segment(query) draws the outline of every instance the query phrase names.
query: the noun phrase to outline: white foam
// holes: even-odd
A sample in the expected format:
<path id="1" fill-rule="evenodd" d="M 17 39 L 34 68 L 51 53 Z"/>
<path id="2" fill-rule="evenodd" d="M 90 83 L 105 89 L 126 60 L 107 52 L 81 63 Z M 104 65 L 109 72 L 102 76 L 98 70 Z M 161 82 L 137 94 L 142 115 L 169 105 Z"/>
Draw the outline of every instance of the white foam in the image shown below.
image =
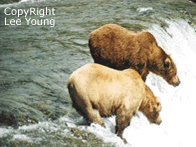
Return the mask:
<path id="1" fill-rule="evenodd" d="M 10 133 L 13 132 L 13 129 L 1 128 L 0 129 L 0 138 L 5 137 Z"/>
<path id="2" fill-rule="evenodd" d="M 170 27 L 163 29 L 157 25 L 153 25 L 151 30 L 148 30 L 157 38 L 158 44 L 164 48 L 166 52 L 171 53 L 171 56 L 176 64 L 178 70 L 178 74 L 181 81 L 181 84 L 177 87 L 173 87 L 167 84 L 163 79 L 152 74 L 148 75 L 147 83 L 156 95 L 160 97 L 162 102 L 163 108 L 161 114 L 163 122 L 160 126 L 149 125 L 140 124 L 141 129 L 137 130 L 139 134 L 138 137 L 145 138 L 146 142 L 142 144 L 136 141 L 133 145 L 140 146 L 147 144 L 151 145 L 151 147 L 157 146 L 156 142 L 160 146 L 171 146 L 175 147 L 182 146 L 196 146 L 196 144 L 191 133 L 196 131 L 195 123 L 194 112 L 196 112 L 196 108 L 194 105 L 196 102 L 194 92 L 196 85 L 196 72 L 195 68 L 196 58 L 195 52 L 196 42 L 196 35 L 194 30 L 186 21 L 182 20 L 176 21 L 166 21 Z M 135 133 L 128 131 L 129 135 L 135 136 Z M 147 143 L 148 140 L 152 140 L 153 137 L 157 142 L 152 141 L 152 142 Z M 135 127 L 133 123 L 132 123 L 131 127 L 133 132 Z M 134 140 L 133 138 L 132 142 L 133 144 Z"/>
<path id="3" fill-rule="evenodd" d="M 143 7 L 141 8 L 137 8 L 137 11 L 140 12 L 152 11 L 155 10 L 151 7 Z"/>
<path id="4" fill-rule="evenodd" d="M 13 140 L 25 140 L 29 142 L 31 142 L 31 138 L 23 134 L 16 134 L 13 136 Z"/>
<path id="5" fill-rule="evenodd" d="M 194 30 L 186 21 L 182 20 L 176 21 L 167 21 L 169 27 L 164 29 L 157 25 L 153 25 L 149 31 L 155 36 L 159 45 L 168 53 L 170 53 L 172 58 L 176 64 L 178 70 L 178 74 L 181 81 L 181 83 L 178 87 L 174 87 L 165 82 L 162 78 L 155 75 L 151 73 L 147 78 L 146 84 L 151 88 L 155 95 L 160 97 L 163 107 L 161 112 L 162 122 L 160 126 L 152 124 L 151 125 L 143 114 L 139 113 L 139 117 L 133 117 L 130 126 L 126 128 L 123 135 L 127 140 L 129 144 L 127 145 L 124 144 L 121 139 L 114 134 L 115 117 L 104 119 L 104 121 L 106 124 L 106 129 L 98 125 L 94 124 L 88 127 L 82 128 L 94 133 L 101 138 L 106 142 L 111 142 L 117 146 L 129 146 L 142 147 L 146 146 L 157 147 L 157 146 L 162 147 L 168 146 L 177 147 L 195 147 L 196 145 L 194 138 L 196 130 L 195 124 L 196 124 L 195 114 L 196 110 L 195 103 L 196 105 L 196 99 L 194 93 L 196 85 L 196 72 L 195 68 L 196 58 L 195 52 L 196 46 L 196 35 Z"/>

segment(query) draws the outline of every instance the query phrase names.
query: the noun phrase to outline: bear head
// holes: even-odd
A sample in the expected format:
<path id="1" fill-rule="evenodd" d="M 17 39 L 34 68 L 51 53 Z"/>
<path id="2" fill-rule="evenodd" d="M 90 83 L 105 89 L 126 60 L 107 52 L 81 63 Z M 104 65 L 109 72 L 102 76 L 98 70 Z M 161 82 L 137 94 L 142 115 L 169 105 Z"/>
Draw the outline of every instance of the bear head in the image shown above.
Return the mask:
<path id="1" fill-rule="evenodd" d="M 175 64 L 170 56 L 171 55 L 168 55 L 164 52 L 158 56 L 154 57 L 153 61 L 148 63 L 150 64 L 147 67 L 149 70 L 150 71 L 160 76 L 167 81 L 167 83 L 174 86 L 178 86 L 180 83 L 180 81 L 177 75 L 177 69 Z"/>
<path id="2" fill-rule="evenodd" d="M 169 55 L 167 55 L 166 59 L 162 62 L 164 62 L 164 72 L 163 77 L 170 85 L 177 86 L 180 84 L 180 81 L 177 75 L 177 70 L 176 66 Z"/>
<path id="3" fill-rule="evenodd" d="M 147 110 L 147 116 L 148 120 L 152 123 L 159 124 L 157 125 L 161 124 L 162 120 L 161 119 L 160 113 L 162 106 L 160 102 L 160 98 L 159 97 L 155 97 L 156 101 L 155 102 L 151 107 L 151 108 Z"/>
<path id="4" fill-rule="evenodd" d="M 150 88 L 146 86 L 146 97 L 142 102 L 139 110 L 147 117 L 150 123 L 161 124 L 162 120 L 161 119 L 160 112 L 162 108 L 161 101 L 160 103 L 160 98 L 155 96 L 154 95 L 150 89 Z"/>

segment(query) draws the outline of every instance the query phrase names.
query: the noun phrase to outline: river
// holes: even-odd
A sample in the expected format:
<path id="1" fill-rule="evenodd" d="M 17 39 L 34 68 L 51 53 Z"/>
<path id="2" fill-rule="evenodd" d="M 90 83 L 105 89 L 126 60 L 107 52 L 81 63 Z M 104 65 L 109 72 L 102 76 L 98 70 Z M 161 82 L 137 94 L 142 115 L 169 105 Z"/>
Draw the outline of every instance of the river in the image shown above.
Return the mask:
<path id="1" fill-rule="evenodd" d="M 167 146 L 178 147 L 195 147 L 196 118 L 194 118 L 196 110 L 195 103 L 196 72 L 195 68 L 196 58 L 196 4 L 187 0 L 103 0 L 96 1 L 84 0 L 78 1 L 74 0 L 22 0 L 21 2 L 9 4 L 0 4 L 0 105 L 0 146 L 5 147 L 11 147 L 26 146 L 30 147 L 41 146 L 57 146 L 61 147 L 91 146 L 142 147 L 146 146 L 157 147 L 163 147 Z M 93 63 L 88 46 L 88 41 L 90 32 L 99 27 L 108 23 L 113 23 L 126 26 L 128 29 L 136 31 L 149 31 L 154 35 L 159 45 L 168 53 L 169 53 L 176 64 L 181 84 L 177 87 L 173 87 L 169 85 L 161 78 L 151 73 L 147 78 L 146 84 L 152 89 L 155 95 L 160 97 L 163 107 L 161 113 L 163 123 L 159 126 L 150 124 L 144 116 L 139 111 L 138 115 L 132 118 L 130 126 L 126 128 L 123 135 L 127 140 L 129 144 L 124 144 L 122 140 L 114 134 L 115 122 L 115 116 L 103 119 L 106 124 L 106 129 L 93 123 L 88 127 L 81 116 L 72 108 L 70 99 L 67 88 L 67 80 L 72 72 L 87 63 Z"/>

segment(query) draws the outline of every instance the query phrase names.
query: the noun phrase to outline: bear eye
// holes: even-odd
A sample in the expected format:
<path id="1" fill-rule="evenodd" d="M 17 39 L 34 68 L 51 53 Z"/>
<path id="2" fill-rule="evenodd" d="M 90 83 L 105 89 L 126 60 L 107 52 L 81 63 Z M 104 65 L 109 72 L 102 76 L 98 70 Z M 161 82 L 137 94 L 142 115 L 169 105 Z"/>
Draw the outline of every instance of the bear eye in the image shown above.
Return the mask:
<path id="1" fill-rule="evenodd" d="M 156 110 L 160 112 L 162 108 L 161 103 L 159 102 L 157 102 L 157 106 L 158 110 Z"/>
<path id="2" fill-rule="evenodd" d="M 167 72 L 166 74 L 165 72 L 165 76 L 169 76 L 171 75 Z"/>
<path id="3" fill-rule="evenodd" d="M 169 64 L 164 64 L 164 68 L 169 68 Z"/>

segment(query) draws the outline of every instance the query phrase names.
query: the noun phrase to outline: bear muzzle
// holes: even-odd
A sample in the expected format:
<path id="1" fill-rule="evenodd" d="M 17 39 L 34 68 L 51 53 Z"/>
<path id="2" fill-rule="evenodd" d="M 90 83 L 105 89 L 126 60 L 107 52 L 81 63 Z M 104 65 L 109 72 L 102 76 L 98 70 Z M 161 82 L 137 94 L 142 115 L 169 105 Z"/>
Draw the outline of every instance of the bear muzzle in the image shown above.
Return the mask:
<path id="1" fill-rule="evenodd" d="M 161 120 L 157 122 L 155 122 L 155 124 L 160 125 L 162 122 L 162 120 Z"/>
<path id="2" fill-rule="evenodd" d="M 153 123 L 159 125 L 163 122 L 162 121 L 161 119 L 158 119 L 152 122 Z"/>
<path id="3" fill-rule="evenodd" d="M 180 81 L 177 75 L 175 75 L 175 76 L 171 78 L 170 83 L 172 85 L 175 87 L 179 85 L 180 83 Z"/>
<path id="4" fill-rule="evenodd" d="M 162 120 L 159 113 L 158 117 L 154 118 L 149 118 L 150 123 L 160 125 L 162 122 Z"/>

